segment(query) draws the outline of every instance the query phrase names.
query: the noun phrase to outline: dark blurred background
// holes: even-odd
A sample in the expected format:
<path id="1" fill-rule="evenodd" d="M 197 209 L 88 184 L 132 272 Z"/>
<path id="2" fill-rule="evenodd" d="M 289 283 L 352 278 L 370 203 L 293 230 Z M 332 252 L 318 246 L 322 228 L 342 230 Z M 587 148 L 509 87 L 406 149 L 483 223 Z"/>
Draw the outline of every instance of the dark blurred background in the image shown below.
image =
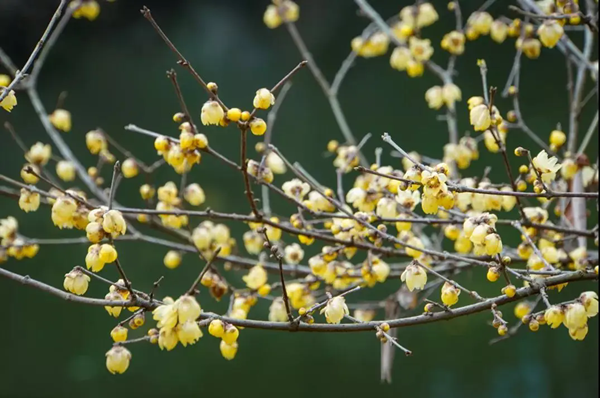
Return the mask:
<path id="1" fill-rule="evenodd" d="M 111 376 L 105 368 L 104 353 L 111 347 L 110 331 L 116 323 L 103 309 L 72 304 L 0 278 L 0 301 L 5 304 L 0 330 L 0 397 L 103 397 L 115 394 L 138 397 L 221 395 L 228 396 L 379 396 L 596 397 L 598 364 L 597 318 L 591 319 L 589 335 L 584 342 L 571 341 L 565 328 L 553 330 L 543 326 L 537 334 L 521 328 L 517 336 L 489 347 L 488 341 L 497 335 L 488 313 L 398 331 L 401 343 L 415 352 L 409 359 L 397 354 L 391 385 L 379 383 L 379 343 L 372 334 L 293 334 L 243 329 L 237 358 L 229 363 L 220 356 L 217 340 L 207 334 L 196 345 L 166 353 L 148 344 L 132 345 L 132 365 L 123 376 Z M 84 133 L 100 126 L 149 164 L 156 158 L 151 139 L 123 130 L 128 123 L 173 136 L 179 132 L 171 117 L 179 108 L 171 85 L 164 72 L 175 67 L 186 99 L 197 124 L 205 93 L 186 72 L 175 64 L 176 59 L 140 14 L 141 5 L 149 6 L 159 24 L 206 80 L 218 82 L 221 96 L 228 105 L 248 109 L 257 88 L 272 86 L 302 59 L 283 26 L 272 32 L 261 21 L 268 1 L 192 1 L 124 0 L 103 4 L 97 21 L 72 20 L 49 57 L 40 78 L 39 93 L 50 112 L 62 90 L 69 92 L 64 106 L 73 113 L 73 130 L 63 136 L 87 167 L 96 163 L 85 147 Z M 415 80 L 390 68 L 388 56 L 356 61 L 341 89 L 340 100 L 356 137 L 372 132 L 374 136 L 366 146 L 367 155 L 382 144 L 378 137 L 386 130 L 404 147 L 440 159 L 448 130 L 424 102 L 424 91 L 439 81 L 429 74 Z M 294 76 L 292 88 L 280 110 L 274 132 L 274 144 L 327 185 L 335 182 L 331 159 L 322 155 L 329 139 L 343 140 L 323 94 L 307 69 Z M 350 49 L 350 40 L 368 24 L 351 1 L 333 0 L 322 2 L 302 0 L 298 28 L 320 67 L 331 81 Z M 526 121 L 545 141 L 556 124 L 568 125 L 565 61 L 558 51 L 544 49 L 538 61 L 523 60 L 521 103 Z M 59 1 L 51 0 L 1 0 L 0 5 L 0 45 L 21 67 L 39 38 Z M 161 264 L 166 249 L 145 244 L 123 243 L 118 246 L 123 265 L 138 289 L 149 290 L 153 282 L 164 274 L 159 296 L 181 294 L 203 264 L 189 254 L 175 272 Z M 482 92 L 476 58 L 485 58 L 489 67 L 489 83 L 503 88 L 514 57 L 514 39 L 499 46 L 486 37 L 467 44 L 466 54 L 459 58 L 457 82 L 464 96 L 458 112 L 461 134 L 469 129 L 465 100 Z M 240 176 L 206 156 L 201 166 L 195 166 L 190 179 L 200 183 L 207 193 L 206 206 L 222 211 L 249 212 Z M 43 246 L 34 260 L 10 261 L 2 266 L 61 288 L 64 274 L 84 261 L 87 245 Z M 16 201 L 0 197 L 0 217 L 17 216 L 23 236 L 43 238 L 83 236 L 79 231 L 58 231 L 52 224 L 47 207 L 27 215 L 19 210 Z M 19 106 L 10 114 L 0 112 L 0 122 L 10 121 L 29 146 L 37 141 L 50 142 L 25 95 L 19 95 Z M 441 37 L 455 26 L 445 1 L 433 1 L 442 19 L 423 33 L 435 44 L 434 60 L 445 66 L 448 55 L 438 48 Z M 21 152 L 5 130 L 0 133 L 0 172 L 16 179 L 24 161 Z M 237 160 L 239 136 L 234 128 L 203 128 L 214 148 Z M 491 178 L 504 181 L 500 155 L 490 155 L 481 144 L 481 157 L 465 174 L 480 175 L 487 164 L 493 167 Z M 116 199 L 125 206 L 141 206 L 138 189 L 143 177 L 121 183 Z M 484 295 L 495 295 L 500 286 L 487 283 L 482 269 L 458 279 Z M 551 296 L 552 301 L 566 301 L 597 284 L 577 284 Z M 409 2 L 373 0 L 371 4 L 387 18 Z M 385 288 L 359 292 L 352 299 L 382 298 L 401 284 L 391 281 Z M 509 132 L 508 146 L 534 144 L 519 131 Z M 225 306 L 203 293 L 200 301 L 207 310 L 224 311 Z M 164 166 L 155 178 L 158 184 L 179 179 L 170 168 Z M 509 2 L 499 1 L 491 9 L 492 15 L 515 17 L 505 8 Z M 269 304 L 261 301 L 249 316 L 265 320 Z M 106 293 L 106 286 L 92 281 L 87 296 L 100 297 Z M 465 17 L 478 7 L 482 1 L 462 1 Z M 240 245 L 245 226 L 231 225 Z M 384 147 L 384 163 L 400 166 Z M 593 114 L 590 106 L 581 120 L 586 129 Z M 506 319 L 516 323 L 511 306 L 503 308 Z M 292 208 L 277 202 L 275 209 L 289 215 Z M 108 267 L 102 275 L 117 280 L 117 271 Z M 140 336 L 154 322 L 147 320 L 147 327 L 130 333 L 130 337 Z M 503 113 L 511 109 L 508 101 L 501 99 L 498 104 Z M 277 176 L 275 183 L 281 185 L 289 176 Z M 229 273 L 232 282 L 239 281 L 239 273 Z M 598 152 L 595 144 L 590 156 L 594 161 Z M 573 33 L 578 44 L 582 33 Z"/>

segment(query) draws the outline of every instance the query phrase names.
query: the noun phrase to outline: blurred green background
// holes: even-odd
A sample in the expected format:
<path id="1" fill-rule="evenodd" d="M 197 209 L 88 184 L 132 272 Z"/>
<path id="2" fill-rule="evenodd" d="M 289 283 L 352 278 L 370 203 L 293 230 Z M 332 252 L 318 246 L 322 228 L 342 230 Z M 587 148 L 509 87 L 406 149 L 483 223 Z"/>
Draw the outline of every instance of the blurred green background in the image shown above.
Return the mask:
<path id="1" fill-rule="evenodd" d="M 496 336 L 489 313 L 399 331 L 400 342 L 415 353 L 411 358 L 396 355 L 392 385 L 379 383 L 379 344 L 372 334 L 291 334 L 243 329 L 237 358 L 229 363 L 220 356 L 217 340 L 206 334 L 196 345 L 166 353 L 148 344 L 132 345 L 132 365 L 124 375 L 112 376 L 105 370 L 104 353 L 111 347 L 110 331 L 116 323 L 103 309 L 72 304 L 0 278 L 0 301 L 5 302 L 0 330 L 0 397 L 103 397 L 113 395 L 187 397 L 214 394 L 229 396 L 382 396 L 590 397 L 598 395 L 598 318 L 591 319 L 589 335 L 584 342 L 571 341 L 565 328 L 554 330 L 544 327 L 536 334 L 522 328 L 517 336 L 490 347 L 487 342 Z M 40 77 L 39 90 L 47 109 L 52 110 L 61 91 L 69 92 L 64 106 L 73 113 L 73 130 L 63 136 L 87 167 L 96 163 L 85 147 L 84 134 L 99 126 L 149 164 L 156 158 L 151 139 L 122 129 L 129 123 L 170 135 L 179 133 L 170 116 L 180 109 L 165 70 L 176 68 L 185 97 L 197 124 L 206 94 L 176 62 L 174 57 L 138 11 L 144 3 L 152 9 L 154 17 L 206 81 L 218 82 L 221 96 L 228 105 L 249 109 L 256 89 L 273 85 L 302 59 L 284 27 L 269 31 L 261 21 L 268 1 L 159 1 L 125 0 L 105 4 L 97 21 L 72 20 L 53 50 Z M 382 132 L 388 131 L 402 147 L 441 159 L 448 132 L 424 100 L 424 91 L 439 81 L 429 74 L 413 80 L 389 67 L 389 56 L 357 60 L 341 89 L 339 98 L 356 137 L 372 132 L 374 136 L 365 148 L 371 159 Z M 333 186 L 335 178 L 330 158 L 323 156 L 327 141 L 342 138 L 326 100 L 308 69 L 295 75 L 292 88 L 278 114 L 273 141 L 289 158 L 298 161 L 323 183 Z M 318 2 L 300 1 L 301 16 L 297 26 L 323 72 L 331 80 L 350 50 L 349 41 L 367 25 L 352 1 L 334 0 Z M 525 120 L 545 141 L 556 124 L 568 125 L 565 61 L 558 51 L 544 49 L 538 61 L 523 60 L 521 99 Z M 130 242 L 117 245 L 124 267 L 137 288 L 148 291 L 154 281 L 164 274 L 159 296 L 180 294 L 200 270 L 202 263 L 189 254 L 175 272 L 162 266 L 165 248 Z M 3 0 L 0 5 L 0 46 L 22 66 L 45 27 L 58 1 Z M 458 61 L 457 84 L 462 88 L 463 100 L 482 91 L 476 59 L 484 57 L 489 66 L 489 83 L 503 88 L 514 57 L 514 39 L 498 45 L 485 37 L 468 44 L 466 52 Z M 207 193 L 207 206 L 220 211 L 248 212 L 241 177 L 207 156 L 189 179 L 200 183 Z M 43 246 L 35 259 L 2 264 L 9 270 L 61 287 L 64 273 L 84 262 L 87 245 Z M 43 238 L 83 236 L 79 231 L 58 231 L 52 224 L 47 207 L 28 215 L 20 211 L 15 201 L 1 197 L 0 217 L 17 216 L 23 236 Z M 13 114 L 0 113 L 0 122 L 10 121 L 29 146 L 38 141 L 49 142 L 25 95 L 21 95 Z M 455 20 L 443 1 L 434 1 L 442 20 L 422 32 L 437 47 L 433 59 L 444 66 L 448 56 L 437 46 L 443 34 L 453 29 Z M 24 161 L 21 152 L 5 130 L 0 133 L 0 173 L 16 178 Z M 203 127 L 212 147 L 237 160 L 239 136 L 234 126 L 224 129 Z M 485 166 L 492 165 L 492 179 L 505 181 L 500 156 L 489 155 L 481 144 L 481 157 L 465 174 L 481 175 Z M 137 192 L 142 177 L 122 182 L 116 198 L 122 205 L 141 206 Z M 484 295 L 495 295 L 500 286 L 485 284 L 484 270 L 477 270 L 458 279 Z M 385 18 L 399 11 L 408 1 L 372 0 L 372 4 Z M 594 283 L 571 285 L 560 294 L 551 294 L 552 301 L 568 301 L 584 289 L 598 290 Z M 349 300 L 381 298 L 401 285 L 392 280 L 385 288 L 356 294 Z M 509 132 L 508 147 L 534 145 L 521 132 Z M 163 167 L 154 179 L 158 184 L 179 179 L 169 167 Z M 216 312 L 226 309 L 204 293 L 200 296 L 203 307 Z M 470 129 L 464 100 L 459 107 L 459 132 Z M 269 304 L 261 301 L 249 316 L 266 320 Z M 515 16 L 505 8 L 509 2 L 499 1 L 490 9 L 493 15 Z M 102 297 L 107 286 L 92 282 L 87 296 Z M 478 7 L 482 1 L 462 1 L 465 17 Z M 293 208 L 277 201 L 274 209 L 288 215 Z M 239 244 L 246 226 L 231 225 Z M 581 119 L 586 129 L 593 114 L 591 105 Z M 384 148 L 384 164 L 400 165 Z M 502 309 L 508 321 L 516 322 L 510 305 Z M 117 280 L 117 271 L 108 266 L 102 275 Z M 503 113 L 511 109 L 508 100 L 497 102 Z M 281 185 L 289 176 L 278 176 L 275 183 Z M 590 154 L 593 162 L 598 154 L 596 144 Z M 572 35 L 578 44 L 582 34 L 575 31 Z M 129 335 L 143 334 L 148 326 Z"/>

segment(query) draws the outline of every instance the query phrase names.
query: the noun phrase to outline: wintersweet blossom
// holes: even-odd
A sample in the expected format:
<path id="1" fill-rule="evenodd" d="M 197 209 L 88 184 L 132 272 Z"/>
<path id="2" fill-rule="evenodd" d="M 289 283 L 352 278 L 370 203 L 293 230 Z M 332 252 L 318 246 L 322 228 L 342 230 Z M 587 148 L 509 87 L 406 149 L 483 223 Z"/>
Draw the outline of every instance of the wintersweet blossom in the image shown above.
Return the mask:
<path id="1" fill-rule="evenodd" d="M 344 316 L 349 314 L 349 311 L 343 296 L 337 296 L 329 299 L 325 307 L 321 310 L 321 314 L 325 314 L 326 319 L 327 323 L 334 324 L 338 324 L 342 320 Z"/>

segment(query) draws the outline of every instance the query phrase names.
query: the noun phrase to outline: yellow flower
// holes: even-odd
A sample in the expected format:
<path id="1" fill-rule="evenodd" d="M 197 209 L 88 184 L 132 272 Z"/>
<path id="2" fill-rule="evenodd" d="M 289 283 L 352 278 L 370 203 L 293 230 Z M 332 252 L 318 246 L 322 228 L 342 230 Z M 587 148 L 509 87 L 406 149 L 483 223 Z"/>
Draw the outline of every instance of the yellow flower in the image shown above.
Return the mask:
<path id="1" fill-rule="evenodd" d="M 200 305 L 193 296 L 189 295 L 183 295 L 176 301 L 174 305 L 176 306 L 178 314 L 179 323 L 182 324 L 188 321 L 195 321 L 200 315 L 202 311 Z"/>
<path id="2" fill-rule="evenodd" d="M 219 125 L 221 121 L 224 117 L 225 113 L 223 109 L 218 102 L 212 100 L 208 100 L 203 106 L 201 112 L 201 120 L 203 125 Z"/>
<path id="3" fill-rule="evenodd" d="M 79 270 L 75 269 L 65 275 L 65 277 L 63 285 L 66 290 L 74 294 L 79 295 L 83 295 L 87 290 L 89 285 L 90 277 Z"/>
<path id="4" fill-rule="evenodd" d="M 434 51 L 431 45 L 431 41 L 428 39 L 420 39 L 414 36 L 409 39 L 409 48 L 414 59 L 419 62 L 428 61 L 432 56 Z"/>
<path id="5" fill-rule="evenodd" d="M 200 186 L 200 185 L 196 183 L 192 183 L 185 188 L 184 193 L 184 197 L 187 202 L 194 206 L 198 206 L 204 203 L 206 198 L 204 190 Z"/>
<path id="6" fill-rule="evenodd" d="M 461 101 L 462 95 L 460 88 L 456 85 L 452 83 L 448 83 L 443 86 L 442 91 L 442 95 L 444 103 L 449 107 L 452 107 L 456 101 Z"/>
<path id="7" fill-rule="evenodd" d="M 537 59 L 541 52 L 541 43 L 538 39 L 529 38 L 521 41 L 521 39 L 517 39 L 516 44 L 517 49 L 521 48 L 523 53 L 530 59 Z"/>
<path id="8" fill-rule="evenodd" d="M 304 257 L 304 252 L 301 246 L 297 243 L 293 243 L 286 246 L 284 250 L 284 259 L 287 264 L 298 264 Z"/>
<path id="9" fill-rule="evenodd" d="M 124 307 L 116 306 L 104 306 L 105 310 L 112 316 L 116 318 L 117 317 L 119 316 L 123 308 Z M 110 291 L 105 297 L 106 300 L 115 301 L 122 301 L 123 297 L 116 291 Z"/>
<path id="10" fill-rule="evenodd" d="M 351 42 L 351 47 L 354 52 L 358 55 L 362 57 L 369 58 L 379 56 L 384 54 L 387 52 L 389 44 L 389 39 L 387 35 L 382 32 L 376 32 L 367 39 L 365 40 L 361 37 L 355 37 Z"/>
<path id="11" fill-rule="evenodd" d="M 278 12 L 276 5 L 272 4 L 267 7 L 263 16 L 263 21 L 268 28 L 272 29 L 276 28 L 281 25 L 283 21 Z"/>
<path id="12" fill-rule="evenodd" d="M 235 358 L 238 349 L 238 345 L 236 341 L 231 344 L 226 343 L 223 339 L 220 344 L 220 350 L 223 357 L 228 360 L 231 360 Z"/>
<path id="13" fill-rule="evenodd" d="M 69 229 L 73 227 L 73 218 L 75 213 L 77 209 L 77 204 L 75 200 L 69 196 L 62 196 L 57 198 L 55 202 L 52 207 L 52 212 L 51 214 L 53 223 L 60 228 L 67 228 Z"/>
<path id="14" fill-rule="evenodd" d="M 567 328 L 572 329 L 578 329 L 584 327 L 587 323 L 587 317 L 586 309 L 583 304 L 577 302 L 568 305 L 565 315 L 564 323 Z"/>
<path id="15" fill-rule="evenodd" d="M 414 6 L 408 6 L 403 8 L 400 12 L 400 17 L 403 22 L 410 26 L 415 26 L 419 28 L 429 26 L 436 22 L 439 18 L 438 14 L 435 9 L 431 4 L 426 2 L 419 5 L 417 10 Z"/>
<path id="16" fill-rule="evenodd" d="M 563 131 L 557 130 L 553 130 L 550 135 L 550 144 L 555 146 L 558 148 L 562 146 L 566 141 L 567 139 L 566 135 Z"/>
<path id="17" fill-rule="evenodd" d="M 485 244 L 486 255 L 493 256 L 502 252 L 502 242 L 500 236 L 496 233 L 486 235 L 484 244 Z"/>
<path id="18" fill-rule="evenodd" d="M 122 374 L 128 369 L 132 355 L 125 347 L 119 346 L 115 346 L 106 353 L 106 366 L 110 373 L 115 374 Z"/>
<path id="19" fill-rule="evenodd" d="M 427 90 L 425 94 L 425 98 L 427 102 L 429 108 L 434 109 L 440 109 L 444 104 L 444 100 L 442 92 L 442 87 L 438 86 L 433 86 Z"/>
<path id="20" fill-rule="evenodd" d="M 282 298 L 278 298 L 274 300 L 269 308 L 269 313 L 268 317 L 269 321 L 274 322 L 284 322 L 288 321 L 287 311 L 285 305 Z"/>
<path id="21" fill-rule="evenodd" d="M 576 174 L 579 170 L 579 168 L 577 164 L 574 160 L 570 158 L 565 158 L 562 164 L 561 171 L 561 176 L 566 180 L 572 180 Z"/>
<path id="22" fill-rule="evenodd" d="M 588 332 L 588 328 L 587 324 L 582 327 L 578 328 L 572 328 L 574 329 L 569 328 L 569 333 L 570 337 L 574 340 L 583 340 L 586 336 Z"/>
<path id="23" fill-rule="evenodd" d="M 390 198 L 384 198 L 386 197 L 380 199 L 377 203 L 376 212 L 377 216 L 384 218 L 396 218 L 398 213 L 397 212 L 397 203 L 394 199 Z"/>
<path id="24" fill-rule="evenodd" d="M 470 123 L 476 131 L 485 131 L 490 127 L 491 123 L 491 117 L 488 106 L 484 104 L 479 105 L 475 106 L 471 109 L 470 114 Z"/>
<path id="25" fill-rule="evenodd" d="M 82 17 L 92 21 L 96 19 L 100 12 L 100 7 L 96 0 L 88 0 L 83 2 L 82 2 L 80 6 L 73 12 L 72 16 L 77 19 Z M 78 2 L 74 1 L 69 5 L 73 7 L 77 6 Z"/>
<path id="26" fill-rule="evenodd" d="M 44 144 L 40 142 L 35 143 L 37 144 L 32 145 L 28 152 L 25 154 L 25 158 L 28 162 L 33 163 L 37 165 L 45 166 L 51 157 L 52 153 L 51 145 L 47 144 Z"/>
<path id="27" fill-rule="evenodd" d="M 249 270 L 248 275 L 244 275 L 242 278 L 248 288 L 255 290 L 259 289 L 262 285 L 266 284 L 268 279 L 266 270 L 259 263 Z"/>
<path id="28" fill-rule="evenodd" d="M 258 109 L 267 109 L 275 103 L 275 98 L 273 94 L 269 90 L 265 88 L 260 88 L 262 89 L 257 90 L 255 96 L 253 100 L 253 106 Z"/>
<path id="29" fill-rule="evenodd" d="M 243 238 L 244 246 L 246 250 L 249 254 L 256 255 L 260 253 L 263 249 L 264 239 L 262 235 L 256 231 L 248 231 L 244 233 Z"/>
<path id="30" fill-rule="evenodd" d="M 542 150 L 532 161 L 533 165 L 537 170 L 540 174 L 543 182 L 548 183 L 552 182 L 556 177 L 556 172 L 560 170 L 562 166 L 558 161 L 557 157 L 549 157 L 545 150 Z"/>
<path id="31" fill-rule="evenodd" d="M 137 163 L 134 159 L 130 158 L 129 158 L 125 160 L 121 166 L 121 171 L 123 175 L 123 177 L 128 178 L 132 178 L 138 175 L 139 172 L 139 168 Z"/>
<path id="32" fill-rule="evenodd" d="M 465 44 L 466 38 L 464 33 L 457 31 L 452 31 L 446 34 L 445 34 L 441 42 L 441 47 L 445 50 L 454 55 L 460 55 L 464 53 L 465 49 Z"/>
<path id="33" fill-rule="evenodd" d="M 14 90 L 10 90 L 10 91 L 6 97 L 0 101 L 0 107 L 1 107 L 8 112 L 11 112 L 13 108 L 17 105 L 17 99 Z M 0 89 L 0 93 L 3 93 L 5 89 Z"/>
<path id="34" fill-rule="evenodd" d="M 86 145 L 89 151 L 94 155 L 106 150 L 107 148 L 107 142 L 104 136 L 100 131 L 93 130 L 86 133 Z M 168 145 L 168 140 L 167 143 Z"/>
<path id="35" fill-rule="evenodd" d="M 301 179 L 294 178 L 293 180 L 287 181 L 282 185 L 282 189 L 286 195 L 297 200 L 302 201 L 304 197 L 310 190 L 310 185 L 307 183 L 300 180 Z"/>
<path id="36" fill-rule="evenodd" d="M 22 210 L 26 212 L 35 211 L 39 208 L 40 202 L 40 196 L 37 192 L 33 192 L 23 187 L 20 192 L 19 201 L 19 206 Z"/>
<path id="37" fill-rule="evenodd" d="M 56 173 L 61 180 L 68 182 L 74 180 L 76 176 L 76 172 L 74 164 L 72 162 L 64 160 L 60 160 L 56 165 Z"/>
<path id="38" fill-rule="evenodd" d="M 456 287 L 448 282 L 445 282 L 441 290 L 441 299 L 444 305 L 448 306 L 452 306 L 458 302 L 459 297 L 461 290 Z"/>
<path id="39" fill-rule="evenodd" d="M 374 310 L 366 309 L 359 309 L 361 308 L 354 310 L 353 317 L 360 321 L 365 323 L 370 322 L 374 319 L 376 313 Z"/>
<path id="40" fill-rule="evenodd" d="M 558 328 L 562 323 L 564 319 L 564 314 L 561 308 L 557 306 L 552 306 L 546 310 L 544 314 L 544 318 L 547 324 L 553 329 Z"/>
<path id="41" fill-rule="evenodd" d="M 170 351 L 176 347 L 178 343 L 178 338 L 176 330 L 173 328 L 166 328 L 164 327 L 160 329 L 158 341 L 159 347 L 161 350 L 165 349 L 168 351 Z"/>
<path id="42" fill-rule="evenodd" d="M 102 226 L 105 232 L 112 235 L 113 238 L 126 233 L 127 227 L 125 220 L 121 212 L 117 210 L 108 210 L 103 216 Z"/>
<path id="43" fill-rule="evenodd" d="M 500 20 L 496 20 L 491 24 L 490 31 L 490 36 L 495 42 L 500 43 L 504 42 L 508 34 L 508 25 Z"/>
<path id="44" fill-rule="evenodd" d="M 406 70 L 410 60 L 412 60 L 412 56 L 410 50 L 405 47 L 396 47 L 393 51 L 390 58 L 390 63 L 391 67 L 397 70 L 402 71 Z"/>
<path id="45" fill-rule="evenodd" d="M 56 109 L 53 113 L 48 116 L 50 121 L 55 128 L 64 132 L 70 132 L 72 125 L 71 119 L 71 115 L 69 111 L 62 109 Z"/>
<path id="46" fill-rule="evenodd" d="M 175 327 L 177 323 L 178 318 L 178 314 L 177 307 L 173 302 L 169 304 L 164 304 L 160 306 L 153 310 L 153 319 L 157 321 L 157 327 L 163 329 L 171 329 Z"/>
<path id="47" fill-rule="evenodd" d="M 326 305 L 320 312 L 322 315 L 324 312 L 326 319 L 327 323 L 334 324 L 338 324 L 342 320 L 344 316 L 349 314 L 349 311 L 343 296 L 337 296 L 329 299 Z"/>
<path id="48" fill-rule="evenodd" d="M 103 244 L 100 246 L 99 253 L 99 258 L 102 262 L 107 263 L 112 263 L 112 262 L 116 261 L 118 254 L 116 250 L 113 245 L 107 244 Z"/>
<path id="49" fill-rule="evenodd" d="M 226 344 L 230 345 L 234 344 L 237 340 L 239 336 L 239 330 L 234 326 L 230 324 L 227 324 L 225 328 L 224 335 L 223 333 L 222 339 Z"/>
<path id="50" fill-rule="evenodd" d="M 273 174 L 271 170 L 265 165 L 261 167 L 260 163 L 253 160 L 249 160 L 247 164 L 246 170 L 248 174 L 260 180 L 264 180 L 265 182 L 270 183 L 273 181 Z"/>
<path id="51" fill-rule="evenodd" d="M 378 258 L 373 258 L 372 263 L 372 270 L 377 280 L 377 282 L 382 283 L 386 280 L 390 272 L 390 267 L 387 263 L 382 260 Z"/>
<path id="52" fill-rule="evenodd" d="M 269 153 L 266 157 L 265 162 L 267 166 L 271 169 L 274 174 L 284 174 L 287 170 L 287 168 L 283 160 L 274 152 L 269 152 Z"/>
<path id="53" fill-rule="evenodd" d="M 110 331 L 111 338 L 112 338 L 114 342 L 122 342 L 127 340 L 128 333 L 128 329 L 120 325 L 118 325 Z"/>
<path id="54" fill-rule="evenodd" d="M 189 320 L 184 323 L 180 323 L 177 327 L 176 331 L 178 339 L 184 347 L 188 345 L 195 344 L 203 335 L 198 324 L 194 321 Z"/>
<path id="55" fill-rule="evenodd" d="M 561 24 L 557 21 L 548 19 L 542 23 L 539 27 L 537 31 L 538 36 L 541 42 L 545 47 L 552 48 L 556 45 L 563 35 L 564 34 L 564 30 Z"/>
<path id="56" fill-rule="evenodd" d="M 595 317 L 598 313 L 598 296 L 596 292 L 592 291 L 583 292 L 580 296 L 580 299 L 584 306 L 588 317 Z"/>
<path id="57" fill-rule="evenodd" d="M 406 285 L 410 291 L 413 291 L 414 289 L 421 290 L 423 289 L 427 281 L 427 275 L 424 269 L 419 266 L 415 264 L 409 264 L 401 275 L 401 280 L 406 283 Z"/>
<path id="58" fill-rule="evenodd" d="M 493 17 L 489 13 L 485 12 L 474 12 L 468 19 L 467 24 L 474 29 L 477 33 L 481 35 L 485 35 L 489 34 L 492 26 L 493 21 Z"/>

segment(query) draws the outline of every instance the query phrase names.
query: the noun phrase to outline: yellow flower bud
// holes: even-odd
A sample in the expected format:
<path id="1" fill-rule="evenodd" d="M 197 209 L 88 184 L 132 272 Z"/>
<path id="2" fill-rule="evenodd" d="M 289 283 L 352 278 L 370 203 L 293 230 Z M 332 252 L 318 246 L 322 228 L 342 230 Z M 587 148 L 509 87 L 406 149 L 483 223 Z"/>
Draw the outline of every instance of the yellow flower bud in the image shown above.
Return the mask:
<path id="1" fill-rule="evenodd" d="M 252 134 L 259 136 L 263 135 L 266 132 L 267 126 L 264 120 L 260 118 L 255 118 L 249 123 Z"/>
<path id="2" fill-rule="evenodd" d="M 74 180 L 76 176 L 76 170 L 74 165 L 71 161 L 62 160 L 57 163 L 56 168 L 56 172 L 59 178 L 64 181 L 68 182 Z"/>
<path id="3" fill-rule="evenodd" d="M 66 274 L 63 284 L 63 287 L 68 291 L 74 294 L 79 295 L 83 295 L 87 290 L 89 285 L 90 277 L 79 270 L 77 268 Z"/>
<path id="4" fill-rule="evenodd" d="M 236 342 L 239 336 L 239 330 L 234 326 L 230 324 L 227 324 L 225 328 L 223 335 L 222 334 L 222 339 L 225 344 L 232 345 Z"/>
<path id="5" fill-rule="evenodd" d="M 128 333 L 128 329 L 120 325 L 118 325 L 110 331 L 111 338 L 112 338 L 114 342 L 122 342 L 127 340 Z"/>
<path id="6" fill-rule="evenodd" d="M 132 355 L 125 347 L 121 346 L 115 346 L 106 353 L 106 366 L 110 373 L 115 374 L 122 374 L 128 369 Z"/>
<path id="7" fill-rule="evenodd" d="M 11 77 L 5 74 L 0 74 L 0 87 L 6 87 L 10 84 L 12 80 Z"/>
<path id="8" fill-rule="evenodd" d="M 496 20 L 491 24 L 490 31 L 490 36 L 495 42 L 500 43 L 504 42 L 508 34 L 508 25 L 500 20 Z"/>
<path id="9" fill-rule="evenodd" d="M 209 324 L 208 330 L 211 335 L 218 338 L 222 338 L 224 334 L 225 330 L 225 326 L 223 322 L 221 320 L 215 319 Z"/>
<path id="10" fill-rule="evenodd" d="M 50 119 L 50 123 L 59 130 L 66 132 L 71 131 L 71 112 L 64 109 L 57 109 L 49 115 L 48 114 L 48 119 Z"/>
<path id="11" fill-rule="evenodd" d="M 165 266 L 170 269 L 174 269 L 178 267 L 180 264 L 182 260 L 182 256 L 181 255 L 178 251 L 174 250 L 169 250 L 166 254 L 163 260 Z"/>
<path id="12" fill-rule="evenodd" d="M 538 36 L 541 42 L 545 47 L 552 48 L 556 45 L 565 32 L 562 26 L 558 21 L 549 19 L 543 22 L 539 27 L 537 31 Z"/>
<path id="13" fill-rule="evenodd" d="M 101 131 L 91 130 L 86 135 L 86 145 L 88 149 L 91 153 L 95 155 L 107 149 L 107 142 L 104 136 Z"/>
<path id="14" fill-rule="evenodd" d="M 39 178 L 34 174 L 29 172 L 28 169 L 32 169 L 35 173 L 40 174 L 40 170 L 38 166 L 34 164 L 25 164 L 21 170 L 20 175 L 24 182 L 28 184 L 36 184 L 39 180 Z"/>
<path id="15" fill-rule="evenodd" d="M 121 171 L 124 177 L 127 178 L 132 178 L 138 175 L 139 172 L 139 168 L 137 163 L 134 159 L 130 158 L 128 158 L 122 163 L 121 167 Z"/>
<path id="16" fill-rule="evenodd" d="M 343 296 L 337 296 L 329 299 L 325 307 L 321 310 L 321 314 L 325 314 L 326 319 L 327 323 L 334 324 L 338 324 L 342 320 L 344 316 L 349 314 L 349 311 Z"/>
<path id="17" fill-rule="evenodd" d="M 427 281 L 427 275 L 424 269 L 419 266 L 415 264 L 409 264 L 406 268 L 401 275 L 401 280 L 406 283 L 406 285 L 410 291 L 413 291 L 414 289 L 421 290 L 423 289 Z"/>
<path id="18" fill-rule="evenodd" d="M 441 299 L 443 303 L 447 306 L 451 306 L 457 303 L 460 295 L 460 290 L 452 284 L 446 281 L 442 288 L 441 293 Z"/>
<path id="19" fill-rule="evenodd" d="M 44 144 L 40 142 L 35 143 L 37 144 L 32 145 L 28 152 L 25 155 L 25 157 L 28 162 L 43 166 L 46 165 L 50 158 L 51 158 L 52 152 L 51 146 L 48 144 Z"/>
<path id="20" fill-rule="evenodd" d="M 213 100 L 208 100 L 203 106 L 201 112 L 201 120 L 203 125 L 218 125 L 224 117 L 225 115 L 223 108 L 221 107 L 219 103 Z"/>
<path id="21" fill-rule="evenodd" d="M 192 183 L 185 188 L 184 192 L 184 196 L 185 200 L 189 203 L 194 206 L 198 206 L 204 203 L 206 198 L 205 199 L 205 194 L 203 190 L 198 183 Z"/>
<path id="22" fill-rule="evenodd" d="M 471 109 L 470 114 L 470 123 L 476 131 L 485 131 L 490 127 L 491 123 L 491 118 L 490 113 L 488 108 L 486 104 L 481 104 L 476 106 Z"/>
<path id="23" fill-rule="evenodd" d="M 506 295 L 507 297 L 511 298 L 515 296 L 516 292 L 516 288 L 513 284 L 505 286 L 502 290 L 502 293 Z"/>
<path id="24" fill-rule="evenodd" d="M 488 281 L 492 282 L 496 282 L 499 279 L 500 275 L 499 269 L 495 267 L 491 267 L 488 269 L 487 276 Z"/>
<path id="25" fill-rule="evenodd" d="M 521 319 L 530 313 L 531 309 L 531 304 L 527 302 L 519 302 L 515 307 L 514 311 L 514 315 L 519 319 Z"/>
<path id="26" fill-rule="evenodd" d="M 125 220 L 121 212 L 117 210 L 108 210 L 103 216 L 102 226 L 105 232 L 115 237 L 119 235 L 123 235 L 126 233 L 127 227 Z"/>
<path id="27" fill-rule="evenodd" d="M 253 106 L 258 109 L 267 109 L 275 103 L 275 98 L 273 94 L 269 90 L 265 88 L 260 88 L 262 89 L 257 90 L 256 94 L 253 100 Z"/>
<path id="28" fill-rule="evenodd" d="M 238 122 L 240 120 L 242 112 L 239 108 L 230 108 L 227 113 L 227 117 L 230 121 L 234 122 Z"/>

